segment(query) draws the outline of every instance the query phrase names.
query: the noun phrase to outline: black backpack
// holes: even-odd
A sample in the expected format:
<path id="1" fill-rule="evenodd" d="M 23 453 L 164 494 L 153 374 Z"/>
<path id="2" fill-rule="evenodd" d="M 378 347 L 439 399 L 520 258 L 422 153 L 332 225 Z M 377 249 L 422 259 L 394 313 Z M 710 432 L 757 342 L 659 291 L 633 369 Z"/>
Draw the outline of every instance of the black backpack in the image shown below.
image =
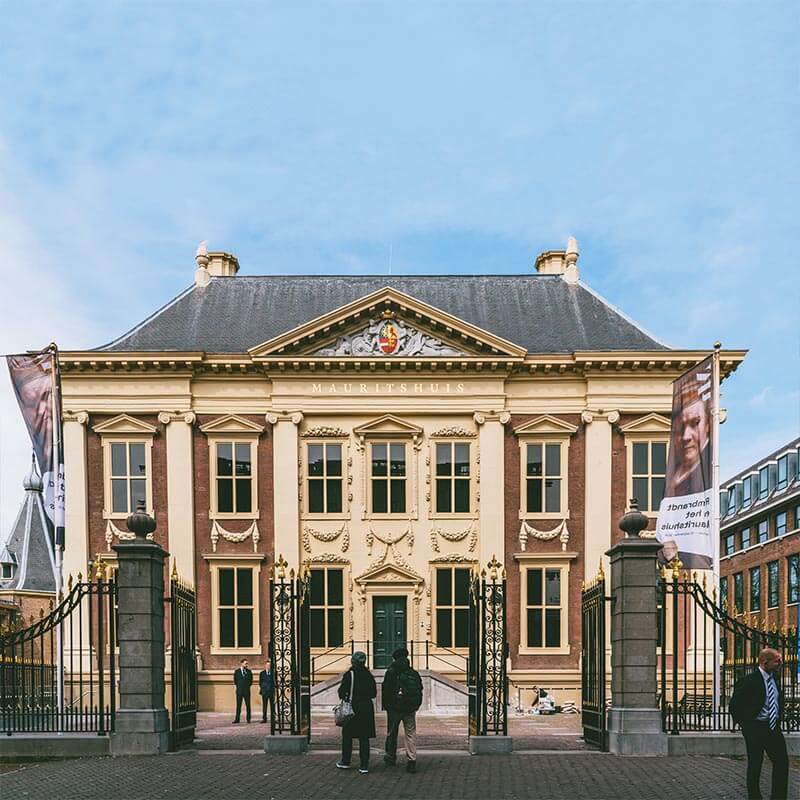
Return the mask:
<path id="1" fill-rule="evenodd" d="M 421 678 L 418 672 L 409 667 L 398 673 L 396 694 L 395 701 L 396 708 L 401 712 L 408 713 L 415 711 L 421 706 L 423 694 L 423 686 Z"/>

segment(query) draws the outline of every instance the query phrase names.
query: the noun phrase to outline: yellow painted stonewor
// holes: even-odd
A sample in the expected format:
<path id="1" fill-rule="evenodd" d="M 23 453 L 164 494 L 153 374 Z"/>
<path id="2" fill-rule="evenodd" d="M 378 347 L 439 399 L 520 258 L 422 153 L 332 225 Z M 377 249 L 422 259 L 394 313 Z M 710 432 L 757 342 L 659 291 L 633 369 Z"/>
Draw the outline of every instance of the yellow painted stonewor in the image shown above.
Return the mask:
<path id="1" fill-rule="evenodd" d="M 91 552 L 113 560 L 101 531 L 123 522 L 135 497 L 160 521 L 156 538 L 173 559 L 172 572 L 197 588 L 201 708 L 231 709 L 230 668 L 246 656 L 256 665 L 268 654 L 268 577 L 308 576 L 312 642 L 318 679 L 335 674 L 351 647 L 375 653 L 379 639 L 427 644 L 432 669 L 462 682 L 467 651 L 465 618 L 472 575 L 507 581 L 511 694 L 534 685 L 550 688 L 559 701 L 578 700 L 580 633 L 569 610 L 580 586 L 604 577 L 615 517 L 614 497 L 628 498 L 656 474 L 633 471 L 644 448 L 668 441 L 672 380 L 707 356 L 707 350 L 673 350 L 658 341 L 587 287 L 579 275 L 577 243 L 547 252 L 516 274 L 488 276 L 250 276 L 230 253 L 198 251 L 194 285 L 144 322 L 99 350 L 62 352 L 67 531 L 65 574 L 85 571 Z M 743 360 L 744 352 L 722 352 L 725 377 Z M 653 518 L 655 510 L 639 496 L 641 512 Z M 670 565 L 661 573 L 678 575 L 682 565 Z M 102 503 L 89 503 L 90 492 L 102 493 Z"/>

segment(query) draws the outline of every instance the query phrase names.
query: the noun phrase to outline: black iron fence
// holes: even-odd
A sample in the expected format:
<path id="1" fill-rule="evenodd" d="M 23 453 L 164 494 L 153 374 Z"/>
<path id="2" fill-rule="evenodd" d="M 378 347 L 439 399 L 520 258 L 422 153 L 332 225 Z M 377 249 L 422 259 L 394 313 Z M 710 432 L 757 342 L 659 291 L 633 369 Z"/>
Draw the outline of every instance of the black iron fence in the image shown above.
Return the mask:
<path id="1" fill-rule="evenodd" d="M 39 617 L 0 632 L 0 730 L 7 735 L 22 732 L 91 732 L 103 735 L 113 731 L 116 705 L 116 636 L 115 625 L 116 585 L 109 570 L 99 565 L 92 580 L 92 569 L 85 582 L 80 574 L 76 583 L 69 579 L 65 598 L 46 614 L 41 610 Z"/>
<path id="2" fill-rule="evenodd" d="M 715 589 L 709 597 L 705 583 L 672 565 L 662 569 L 660 581 L 660 606 L 658 614 L 660 650 L 660 703 L 664 730 L 674 734 L 684 731 L 732 731 L 736 729 L 728 709 L 735 682 L 758 667 L 758 653 L 766 647 L 774 648 L 782 655 L 782 667 L 776 678 L 784 693 L 785 703 L 783 729 L 787 732 L 800 730 L 800 683 L 798 679 L 798 628 L 779 628 L 775 625 L 746 624 L 744 617 L 733 617 L 717 602 Z"/>
<path id="3" fill-rule="evenodd" d="M 173 567 L 170 583 L 170 597 L 171 685 L 171 750 L 193 742 L 196 725 L 197 703 L 196 624 L 196 596 L 193 588 L 180 579 Z"/>
<path id="4" fill-rule="evenodd" d="M 286 575 L 286 562 L 281 557 L 274 567 L 270 583 L 270 634 L 269 651 L 275 684 L 275 688 L 272 702 L 271 734 L 311 735 L 311 711 L 310 698 L 311 676 L 310 641 L 310 573 L 306 570 L 296 577 L 293 569 Z"/>
<path id="5" fill-rule="evenodd" d="M 582 656 L 581 660 L 582 676 L 582 701 L 581 706 L 583 737 L 586 742 L 605 750 L 606 746 L 606 647 L 605 580 L 601 565 L 601 570 L 596 579 L 582 588 Z"/>
<path id="6" fill-rule="evenodd" d="M 508 647 L 506 632 L 506 570 L 493 558 L 489 565 L 489 574 L 484 570 L 479 574 L 473 573 L 470 590 L 470 628 L 468 674 L 467 678 L 469 695 L 469 735 L 507 735 L 508 684 L 506 670 Z"/>

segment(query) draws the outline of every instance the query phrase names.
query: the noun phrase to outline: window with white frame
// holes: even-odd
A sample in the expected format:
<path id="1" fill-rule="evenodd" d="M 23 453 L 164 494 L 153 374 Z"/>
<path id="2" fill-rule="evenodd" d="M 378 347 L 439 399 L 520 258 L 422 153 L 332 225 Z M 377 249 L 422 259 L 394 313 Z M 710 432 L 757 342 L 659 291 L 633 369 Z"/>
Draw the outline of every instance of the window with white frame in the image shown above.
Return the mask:
<path id="1" fill-rule="evenodd" d="M 776 536 L 781 536 L 787 533 L 788 529 L 788 513 L 784 511 L 777 514 L 775 518 L 776 524 Z"/>
<path id="2" fill-rule="evenodd" d="M 720 607 L 723 611 L 727 611 L 728 605 L 728 590 L 729 582 L 727 576 L 720 577 Z"/>
<path id="3" fill-rule="evenodd" d="M 256 642 L 256 592 L 254 588 L 254 569 L 250 566 L 219 566 L 217 570 L 216 612 L 217 624 L 217 647 L 221 649 L 241 650 L 252 649 Z"/>
<path id="4" fill-rule="evenodd" d="M 459 567 L 436 567 L 435 617 L 436 625 L 436 644 L 440 647 L 464 648 L 469 646 L 469 607 L 470 569 Z"/>
<path id="5" fill-rule="evenodd" d="M 769 494 L 769 466 L 764 466 L 759 471 L 759 493 L 758 495 L 759 499 L 765 499 Z"/>
<path id="6" fill-rule="evenodd" d="M 733 515 L 736 511 L 736 495 L 735 486 L 728 487 L 727 508 L 727 514 Z"/>
<path id="7" fill-rule="evenodd" d="M 524 450 L 525 454 L 525 509 L 527 513 L 535 514 L 548 513 L 561 513 L 562 483 L 562 447 L 560 443 L 542 442 L 526 442 Z"/>
<path id="8" fill-rule="evenodd" d="M 370 478 L 371 510 L 372 514 L 405 514 L 407 507 L 407 446 L 405 442 L 385 441 L 370 442 Z"/>
<path id="9" fill-rule="evenodd" d="M 751 529 L 748 527 L 741 530 L 741 549 L 745 549 L 751 546 Z"/>
<path id="10" fill-rule="evenodd" d="M 470 512 L 471 475 L 470 442 L 451 441 L 453 442 L 435 442 L 435 514 L 466 514 Z"/>
<path id="11" fill-rule="evenodd" d="M 566 585 L 562 585 L 563 566 L 527 566 L 524 571 L 524 585 L 525 611 L 524 618 L 525 628 L 524 647 L 531 649 L 561 649 L 565 642 L 564 617 L 565 611 Z"/>
<path id="12" fill-rule="evenodd" d="M 777 460 L 777 476 L 776 489 L 781 489 L 786 488 L 788 481 L 788 453 Z"/>
<path id="13" fill-rule="evenodd" d="M 216 506 L 215 510 L 220 514 L 250 514 L 253 510 L 254 483 L 253 478 L 254 442 L 230 440 L 226 441 L 214 440 L 214 477 Z"/>
<path id="14" fill-rule="evenodd" d="M 794 554 L 787 557 L 787 604 L 799 603 L 800 599 L 800 554 Z"/>
<path id="15" fill-rule="evenodd" d="M 767 589 L 768 599 L 768 608 L 776 608 L 779 604 L 779 561 L 772 561 L 767 564 L 767 571 L 768 585 Z"/>
<path id="16" fill-rule="evenodd" d="M 800 529 L 800 505 L 799 505 L 795 507 L 795 523 L 794 528 L 796 529 Z"/>
<path id="17" fill-rule="evenodd" d="M 728 556 L 733 554 L 735 551 L 735 534 L 731 533 L 724 537 L 724 555 Z"/>
<path id="18" fill-rule="evenodd" d="M 113 515 L 126 515 L 136 511 L 141 500 L 147 507 L 147 495 L 149 475 L 147 453 L 147 444 L 143 441 L 108 441 L 110 456 L 110 510 Z"/>
<path id="19" fill-rule="evenodd" d="M 752 503 L 753 495 L 753 475 L 744 478 L 742 485 L 742 507 L 747 507 Z"/>
<path id="20" fill-rule="evenodd" d="M 750 589 L 750 612 L 761 611 L 761 578 L 760 567 L 756 566 L 749 569 Z"/>
<path id="21" fill-rule="evenodd" d="M 631 497 L 637 498 L 639 510 L 657 512 L 664 494 L 666 467 L 667 443 L 663 441 L 634 441 L 631 446 L 631 463 L 630 467 L 631 481 Z"/>
<path id="22" fill-rule="evenodd" d="M 744 614 L 744 577 L 742 572 L 734 574 L 733 594 L 734 596 L 734 611 L 736 615 Z"/>
<path id="23" fill-rule="evenodd" d="M 307 512 L 314 514 L 339 514 L 343 512 L 343 445 L 339 442 L 316 442 L 307 444 Z"/>
<path id="24" fill-rule="evenodd" d="M 310 584 L 310 643 L 312 647 L 326 648 L 342 646 L 344 639 L 344 572 L 341 567 L 326 567 L 312 568 Z"/>
<path id="25" fill-rule="evenodd" d="M 768 520 L 763 520 L 758 523 L 758 542 L 759 544 L 763 543 L 767 541 L 769 537 L 769 524 Z"/>

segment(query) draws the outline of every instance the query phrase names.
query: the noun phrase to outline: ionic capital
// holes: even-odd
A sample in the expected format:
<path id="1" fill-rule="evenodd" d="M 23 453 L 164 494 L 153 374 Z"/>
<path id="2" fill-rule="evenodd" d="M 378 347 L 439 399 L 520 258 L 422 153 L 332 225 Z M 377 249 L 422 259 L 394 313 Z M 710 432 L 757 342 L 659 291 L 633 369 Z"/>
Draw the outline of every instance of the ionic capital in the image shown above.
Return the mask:
<path id="1" fill-rule="evenodd" d="M 480 426 L 490 421 L 496 421 L 503 425 L 507 424 L 511 420 L 511 415 L 509 411 L 497 412 L 492 411 L 488 412 L 476 411 L 473 415 L 473 419 L 476 424 Z"/>
<path id="2" fill-rule="evenodd" d="M 63 413 L 62 418 L 63 422 L 76 422 L 82 426 L 88 425 L 89 415 L 87 411 L 76 411 L 68 410 Z"/>

